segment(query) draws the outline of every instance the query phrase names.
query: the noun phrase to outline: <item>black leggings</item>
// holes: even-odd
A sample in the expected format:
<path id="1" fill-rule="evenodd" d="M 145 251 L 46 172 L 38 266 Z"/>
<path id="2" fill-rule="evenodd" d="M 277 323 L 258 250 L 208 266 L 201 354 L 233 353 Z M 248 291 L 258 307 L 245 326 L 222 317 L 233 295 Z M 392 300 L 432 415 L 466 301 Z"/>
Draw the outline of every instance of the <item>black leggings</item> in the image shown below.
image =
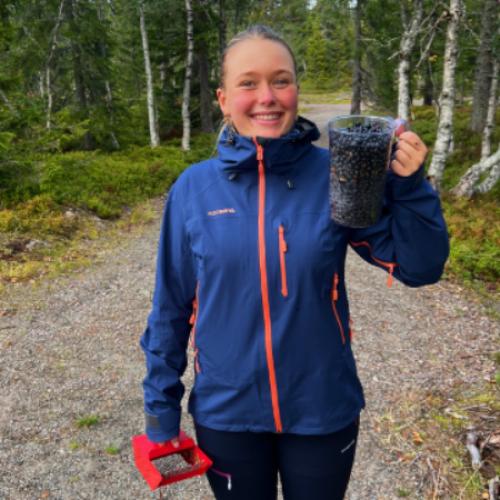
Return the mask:
<path id="1" fill-rule="evenodd" d="M 307 435 L 219 431 L 196 425 L 197 444 L 213 460 L 213 465 L 206 475 L 217 500 L 275 500 L 277 496 L 277 475 L 279 471 L 285 500 L 342 500 L 348 484 L 355 454 L 359 424 L 359 418 L 340 431 L 325 435 Z"/>

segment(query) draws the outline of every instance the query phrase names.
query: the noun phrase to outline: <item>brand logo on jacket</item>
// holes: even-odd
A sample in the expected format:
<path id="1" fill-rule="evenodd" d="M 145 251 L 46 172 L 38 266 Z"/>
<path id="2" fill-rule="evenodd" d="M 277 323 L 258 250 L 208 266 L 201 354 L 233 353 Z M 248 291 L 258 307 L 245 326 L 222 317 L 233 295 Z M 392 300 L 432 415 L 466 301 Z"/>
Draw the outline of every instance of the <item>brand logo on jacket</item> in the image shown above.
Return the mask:
<path id="1" fill-rule="evenodd" d="M 236 213 L 236 210 L 233 208 L 221 208 L 223 209 L 212 210 L 207 212 L 208 215 L 211 216 L 215 216 L 227 214 L 232 214 Z"/>

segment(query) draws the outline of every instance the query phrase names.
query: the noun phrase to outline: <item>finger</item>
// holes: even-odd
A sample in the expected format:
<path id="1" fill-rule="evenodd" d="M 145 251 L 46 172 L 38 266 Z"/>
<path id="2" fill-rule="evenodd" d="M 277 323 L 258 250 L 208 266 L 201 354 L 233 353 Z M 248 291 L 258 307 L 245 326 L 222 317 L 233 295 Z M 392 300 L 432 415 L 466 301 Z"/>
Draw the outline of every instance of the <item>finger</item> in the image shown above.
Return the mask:
<path id="1" fill-rule="evenodd" d="M 413 158 L 411 154 L 408 154 L 405 150 L 401 149 L 398 148 L 394 154 L 394 158 L 398 160 L 401 164 L 406 166 L 407 165 L 411 163 Z"/>
<path id="2" fill-rule="evenodd" d="M 425 145 L 418 135 L 415 133 L 411 131 L 404 131 L 399 137 L 399 141 L 402 141 L 411 145 L 416 149 L 419 150 L 423 150 L 427 149 Z"/>
<path id="3" fill-rule="evenodd" d="M 397 159 L 393 159 L 391 162 L 391 168 L 393 172 L 400 176 L 405 177 L 409 175 L 404 167 Z"/>
<path id="4" fill-rule="evenodd" d="M 419 152 L 414 145 L 405 141 L 398 141 L 396 148 L 396 151 L 404 151 L 409 157 L 413 156 L 417 154 L 419 154 Z"/>

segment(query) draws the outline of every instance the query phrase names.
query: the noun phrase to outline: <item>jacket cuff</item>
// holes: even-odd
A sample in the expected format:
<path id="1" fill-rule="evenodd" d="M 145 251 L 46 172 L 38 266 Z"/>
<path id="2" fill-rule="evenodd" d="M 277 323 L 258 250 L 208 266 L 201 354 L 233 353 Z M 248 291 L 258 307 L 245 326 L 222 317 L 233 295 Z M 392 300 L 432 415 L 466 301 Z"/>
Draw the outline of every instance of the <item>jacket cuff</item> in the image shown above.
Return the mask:
<path id="1" fill-rule="evenodd" d="M 175 437 L 179 436 L 180 430 L 180 424 L 181 412 L 173 410 L 156 417 L 145 412 L 145 432 L 149 440 L 153 442 L 162 442 L 167 441 Z"/>
<path id="2" fill-rule="evenodd" d="M 425 170 L 424 167 L 424 163 L 422 163 L 418 170 L 409 176 L 405 177 L 397 174 L 391 171 L 388 172 L 387 186 L 388 188 L 387 193 L 390 198 L 395 200 L 403 198 L 421 185 L 424 179 Z"/>

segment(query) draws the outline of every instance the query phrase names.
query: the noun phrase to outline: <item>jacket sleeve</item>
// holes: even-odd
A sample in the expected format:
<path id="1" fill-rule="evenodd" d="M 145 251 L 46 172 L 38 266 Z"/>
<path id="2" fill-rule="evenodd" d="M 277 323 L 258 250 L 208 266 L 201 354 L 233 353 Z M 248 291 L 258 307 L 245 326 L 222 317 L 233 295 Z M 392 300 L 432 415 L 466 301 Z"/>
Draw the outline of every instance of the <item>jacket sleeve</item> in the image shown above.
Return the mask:
<path id="1" fill-rule="evenodd" d="M 416 287 L 437 282 L 441 276 L 449 253 L 449 242 L 447 228 L 443 217 L 438 194 L 424 178 L 424 169 L 422 165 L 419 170 L 410 176 L 402 177 L 389 171 L 387 178 L 384 207 L 381 218 L 375 225 L 362 229 L 353 229 L 350 235 L 350 246 L 365 260 L 384 269 L 389 272 L 388 286 L 392 281 L 392 275 L 409 286 Z"/>
<path id="2" fill-rule="evenodd" d="M 151 312 L 148 317 L 147 326 L 140 340 L 140 344 L 145 354 L 146 364 L 146 375 L 143 382 L 144 398 L 144 407 L 146 419 L 146 434 L 151 441 L 157 442 L 169 440 L 179 434 L 181 411 L 180 403 L 185 390 L 180 378 L 186 369 L 187 361 L 186 352 L 190 330 L 189 319 L 192 312 L 192 303 L 195 293 L 196 280 L 188 236 L 185 227 L 183 211 L 176 188 L 175 183 L 168 196 L 164 210 L 157 257 L 156 278 Z"/>

